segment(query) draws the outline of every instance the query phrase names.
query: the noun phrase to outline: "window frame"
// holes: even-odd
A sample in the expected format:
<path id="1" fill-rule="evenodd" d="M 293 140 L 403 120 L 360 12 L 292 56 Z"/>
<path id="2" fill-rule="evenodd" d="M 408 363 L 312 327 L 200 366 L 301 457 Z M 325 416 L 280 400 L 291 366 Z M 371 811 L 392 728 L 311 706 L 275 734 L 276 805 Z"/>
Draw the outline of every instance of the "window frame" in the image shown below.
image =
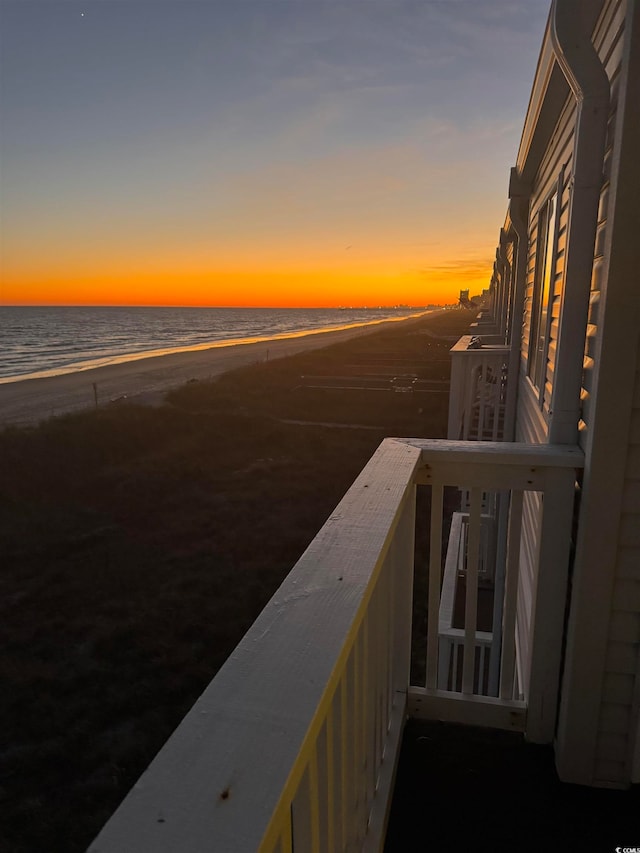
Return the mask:
<path id="1" fill-rule="evenodd" d="M 563 179 L 562 171 L 557 180 L 538 208 L 537 215 L 537 232 L 534 283 L 530 311 L 530 327 L 527 363 L 527 376 L 537 396 L 539 408 L 544 409 L 550 333 L 555 287 L 557 260 L 557 250 Z"/>

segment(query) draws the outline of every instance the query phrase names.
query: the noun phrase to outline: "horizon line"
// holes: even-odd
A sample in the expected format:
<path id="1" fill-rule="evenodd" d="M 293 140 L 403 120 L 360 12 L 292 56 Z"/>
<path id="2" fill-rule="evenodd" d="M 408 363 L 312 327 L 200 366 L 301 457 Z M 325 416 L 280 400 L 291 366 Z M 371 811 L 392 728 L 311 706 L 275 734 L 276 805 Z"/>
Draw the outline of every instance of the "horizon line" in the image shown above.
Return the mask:
<path id="1" fill-rule="evenodd" d="M 413 304 L 349 305 L 223 305 L 207 305 L 152 303 L 133 304 L 118 303 L 7 303 L 0 302 L 0 308 L 40 308 L 44 307 L 67 308 L 168 308 L 172 309 L 183 308 L 225 310 L 343 310 L 419 310 L 432 307 L 443 307 L 457 304 L 453 302 L 433 302 L 426 304 Z"/>

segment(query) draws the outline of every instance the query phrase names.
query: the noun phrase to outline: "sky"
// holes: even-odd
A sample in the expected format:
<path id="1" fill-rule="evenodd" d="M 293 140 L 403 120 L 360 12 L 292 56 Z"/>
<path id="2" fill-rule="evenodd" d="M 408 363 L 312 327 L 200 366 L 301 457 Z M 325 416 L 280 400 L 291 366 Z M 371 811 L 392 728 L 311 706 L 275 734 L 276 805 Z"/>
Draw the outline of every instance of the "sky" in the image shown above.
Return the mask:
<path id="1" fill-rule="evenodd" d="M 450 303 L 462 287 L 478 292 L 489 284 L 498 235 L 506 211 L 509 170 L 515 160 L 549 7 L 546 0 L 87 0 L 0 0 L 0 304 L 128 304 L 302 307 Z"/>

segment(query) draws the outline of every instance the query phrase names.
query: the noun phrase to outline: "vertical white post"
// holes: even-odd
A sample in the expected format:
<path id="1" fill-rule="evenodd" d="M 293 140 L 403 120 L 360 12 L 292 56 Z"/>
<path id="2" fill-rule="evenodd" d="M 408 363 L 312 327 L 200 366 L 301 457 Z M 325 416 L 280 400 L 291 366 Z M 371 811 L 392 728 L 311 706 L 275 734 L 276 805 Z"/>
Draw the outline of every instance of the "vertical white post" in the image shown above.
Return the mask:
<path id="1" fill-rule="evenodd" d="M 438 672 L 438 637 L 441 573 L 442 547 L 443 493 L 443 486 L 434 484 L 432 487 L 431 504 L 430 549 L 428 599 L 428 625 L 427 648 L 426 688 L 431 689 L 437 688 Z"/>
<path id="2" fill-rule="evenodd" d="M 504 605 L 505 601 L 505 581 L 509 516 L 510 491 L 503 490 L 497 493 L 497 514 L 498 518 L 497 529 L 495 533 L 495 545 L 494 601 L 493 605 L 491 654 L 489 670 L 488 696 L 499 696 L 500 665 L 500 651 L 502 643 Z"/>
<path id="3" fill-rule="evenodd" d="M 464 654 L 462 684 L 462 694 L 470 694 L 474 692 L 475 651 L 477 619 L 478 581 L 478 561 L 480 541 L 480 525 L 482 489 L 474 486 L 471 490 L 471 501 L 469 525 L 466 581 Z"/>
<path id="4" fill-rule="evenodd" d="M 515 631 L 517 596 L 522 519 L 523 495 L 522 490 L 512 491 L 509 520 L 504 595 L 504 603 L 502 627 L 502 644 L 499 691 L 499 699 L 512 699 L 515 667 Z"/>
<path id="5" fill-rule="evenodd" d="M 409 488 L 396 533 L 396 544 L 394 551 L 392 582 L 394 591 L 393 596 L 394 605 L 391 612 L 392 624 L 394 628 L 393 637 L 394 644 L 392 664 L 392 693 L 401 692 L 406 696 L 410 679 L 414 566 L 416 510 L 416 486 L 412 484 Z"/>
<path id="6" fill-rule="evenodd" d="M 470 440 L 472 428 L 472 413 L 478 386 L 481 381 L 481 368 L 476 366 L 468 371 L 468 375 L 466 381 L 466 392 L 463 405 L 462 418 L 462 440 Z M 472 363 L 476 360 L 474 356 Z"/>
<path id="7" fill-rule="evenodd" d="M 567 584 L 571 529 L 575 491 L 575 472 L 571 469 L 550 469 L 547 474 L 543 505 L 536 587 L 531 624 L 531 659 L 526 736 L 535 743 L 551 743 L 555 728 Z"/>
<path id="8" fill-rule="evenodd" d="M 451 351 L 451 370 L 449 390 L 448 437 L 451 440 L 459 440 L 461 437 L 461 425 L 462 417 L 461 402 L 465 397 L 465 386 L 468 376 L 466 361 L 463 355 Z"/>
<path id="9" fill-rule="evenodd" d="M 487 395 L 491 393 L 488 384 L 488 359 L 485 357 L 481 359 L 479 371 L 479 381 L 478 386 L 479 394 L 477 440 L 482 441 L 484 438 L 486 410 L 486 403 Z"/>

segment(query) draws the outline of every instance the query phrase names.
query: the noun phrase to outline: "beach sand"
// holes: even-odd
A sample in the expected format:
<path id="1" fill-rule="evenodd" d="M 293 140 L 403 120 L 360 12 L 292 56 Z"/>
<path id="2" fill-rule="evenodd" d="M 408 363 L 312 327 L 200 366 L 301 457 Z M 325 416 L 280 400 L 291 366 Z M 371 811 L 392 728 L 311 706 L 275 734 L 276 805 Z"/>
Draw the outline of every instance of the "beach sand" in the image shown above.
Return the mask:
<path id="1" fill-rule="evenodd" d="M 167 391 L 192 380 L 206 380 L 243 366 L 308 351 L 376 332 L 398 322 L 405 324 L 420 322 L 426 314 L 400 321 L 394 320 L 369 325 L 309 334 L 304 336 L 195 350 L 152 356 L 51 377 L 26 379 L 0 384 L 0 425 L 30 425 L 50 417 L 94 407 L 111 403 L 125 399 L 145 404 L 159 403 Z M 432 311 L 429 316 L 436 316 L 441 311 Z"/>

